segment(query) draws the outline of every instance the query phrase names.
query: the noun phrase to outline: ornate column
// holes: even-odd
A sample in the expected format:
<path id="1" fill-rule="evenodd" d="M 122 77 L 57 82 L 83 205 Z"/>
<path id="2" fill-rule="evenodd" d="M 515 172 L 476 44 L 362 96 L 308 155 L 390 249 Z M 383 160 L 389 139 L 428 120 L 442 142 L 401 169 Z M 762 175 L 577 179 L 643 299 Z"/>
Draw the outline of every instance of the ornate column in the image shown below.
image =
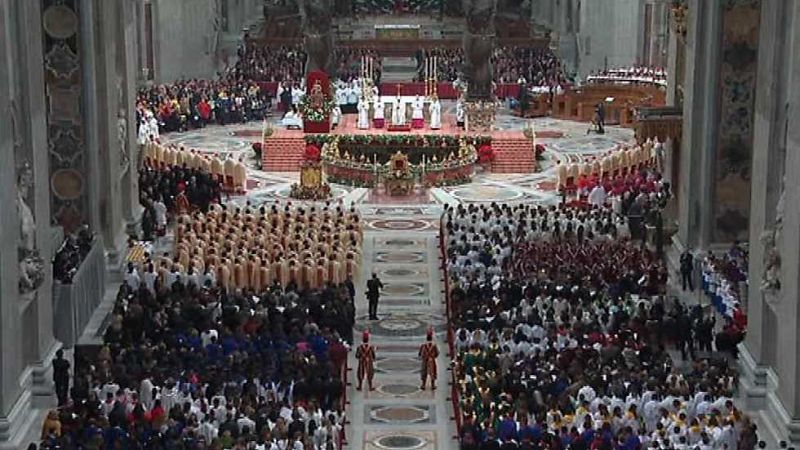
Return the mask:
<path id="1" fill-rule="evenodd" d="M 18 202 L 16 164 L 16 151 L 10 151 L 20 139 L 15 135 L 11 105 L 12 74 L 13 68 L 8 64 L 11 59 L 11 50 L 15 37 L 13 32 L 6 24 L 13 23 L 14 19 L 10 15 L 10 2 L 1 2 L 0 7 L 0 21 L 4 26 L 0 33 L 0 102 L 3 106 L 0 110 L 0 150 L 0 190 L 0 202 L 7 207 L 5 213 L 0 215 L 0 344 L 0 365 L 4 368 L 0 373 L 0 439 L 8 439 L 12 421 L 5 415 L 11 410 L 20 391 L 18 382 L 18 378 L 23 369 L 22 354 L 18 346 L 13 344 L 18 339 L 20 330 L 19 315 L 19 274 L 18 247 L 21 235 L 17 209 Z"/>
<path id="2" fill-rule="evenodd" d="M 90 187 L 87 177 L 89 162 L 86 151 L 87 128 L 85 121 L 86 110 L 82 108 L 84 72 L 81 61 L 86 47 L 81 36 L 81 31 L 88 24 L 80 18 L 81 2 L 77 0 L 58 2 L 54 0 L 41 0 L 44 53 L 44 84 L 46 92 L 51 195 L 51 215 L 54 222 L 64 227 L 65 232 L 72 232 L 82 224 L 89 224 L 95 229 L 100 220 L 94 220 L 87 205 Z"/>
<path id="3" fill-rule="evenodd" d="M 799 309 L 797 299 L 800 294 L 798 258 L 800 250 L 800 185 L 795 175 L 800 169 L 800 119 L 800 95 L 794 87 L 800 82 L 800 51 L 794 44 L 800 37 L 800 9 L 782 0 L 762 0 L 759 44 L 753 144 L 756 154 L 752 162 L 749 232 L 750 244 L 750 279 L 746 309 L 748 316 L 748 333 L 741 351 L 740 365 L 742 390 L 748 409 L 761 411 L 762 418 L 773 423 L 778 436 L 768 436 L 768 440 L 788 440 L 791 446 L 800 444 L 800 387 L 797 380 L 800 376 L 798 335 Z"/>
<path id="4" fill-rule="evenodd" d="M 685 54 L 688 15 L 692 13 L 688 9 L 688 3 L 684 2 L 671 4 L 667 12 L 669 24 L 668 30 L 667 71 L 667 104 L 671 106 L 681 107 L 683 104 L 683 96 L 685 69 Z"/>
<path id="5" fill-rule="evenodd" d="M 491 56 L 494 50 L 495 39 L 494 22 L 497 5 L 497 0 L 468 0 L 464 2 L 466 21 L 466 29 L 463 36 L 463 42 L 467 88 L 466 99 L 464 107 L 465 115 L 465 126 L 468 132 L 486 132 L 491 131 L 495 116 L 495 110 L 493 86 L 493 74 Z"/>
<path id="6" fill-rule="evenodd" d="M 136 163 L 139 159 L 138 153 L 139 149 L 136 140 L 136 115 L 135 111 L 137 74 L 140 73 L 137 61 L 138 52 L 137 37 L 139 25 L 136 20 L 131 19 L 138 17 L 137 11 L 140 5 L 138 0 L 123 0 L 120 5 L 116 17 L 118 29 L 116 68 L 118 99 L 117 128 L 117 139 L 120 158 L 122 214 L 128 234 L 136 234 L 141 217 L 142 208 L 139 204 L 138 193 L 138 168 Z"/>
<path id="7" fill-rule="evenodd" d="M 305 50 L 308 55 L 305 71 L 306 76 L 311 71 L 319 70 L 328 74 L 332 73 L 331 67 L 332 63 L 331 56 L 333 47 L 332 18 L 332 0 L 299 0 L 299 9 L 302 20 L 302 24 Z"/>
<path id="8" fill-rule="evenodd" d="M 684 90 L 683 126 L 680 177 L 678 188 L 679 211 L 678 249 L 686 247 L 705 248 L 710 244 L 712 220 L 711 209 L 713 177 L 713 150 L 716 146 L 717 110 L 717 93 L 720 50 L 721 11 L 716 2 L 707 2 L 703 0 L 689 0 L 688 5 L 689 10 L 686 52 L 686 74 Z"/>
<path id="9" fill-rule="evenodd" d="M 713 157 L 714 163 L 713 212 L 711 241 L 717 244 L 748 239 L 748 223 L 750 205 L 751 171 L 753 151 L 753 128 L 756 82 L 759 39 L 761 0 L 727 0 L 722 2 L 721 41 L 721 56 L 718 77 L 720 81 L 717 92 L 720 103 L 716 144 Z"/>
<path id="10" fill-rule="evenodd" d="M 50 180 L 44 86 L 44 77 L 41 27 L 24 25 L 38 23 L 43 17 L 40 2 L 14 1 L 11 9 L 15 17 L 15 30 L 14 83 L 12 89 L 12 123 L 15 133 L 15 161 L 17 169 L 17 188 L 19 192 L 18 211 L 23 228 L 20 273 L 24 284 L 20 285 L 22 305 L 19 320 L 26 337 L 20 340 L 24 364 L 32 367 L 32 384 L 30 388 L 36 400 L 46 402 L 52 392 L 45 375 L 49 368 L 49 362 L 58 346 L 53 336 L 52 266 L 49 262 L 60 244 L 60 237 L 54 242 L 54 236 L 61 236 L 51 227 L 50 192 Z"/>
<path id="11" fill-rule="evenodd" d="M 121 130 L 121 125 L 130 121 L 130 105 L 123 105 L 129 97 L 126 82 L 120 68 L 126 67 L 126 55 L 118 55 L 118 41 L 126 32 L 119 27 L 118 14 L 123 0 L 82 0 L 86 19 L 91 20 L 92 28 L 85 31 L 93 44 L 84 56 L 87 92 L 93 92 L 87 108 L 87 128 L 91 137 L 88 141 L 87 150 L 90 156 L 90 180 L 95 189 L 90 199 L 91 208 L 97 211 L 98 226 L 95 230 L 102 235 L 110 267 L 118 267 L 122 262 L 126 245 L 125 222 L 123 217 L 122 186 L 121 180 L 128 168 L 130 147 L 128 130 Z M 121 149 L 127 143 L 128 149 Z"/>
<path id="12" fill-rule="evenodd" d="M 6 208 L 0 219 L 0 365 L 3 369 L 0 374 L 0 447 L 26 433 L 24 428 L 32 404 L 49 403 L 51 391 L 44 375 L 57 346 L 52 333 L 52 277 L 50 265 L 46 263 L 53 255 L 53 231 L 50 225 L 49 179 L 46 133 L 41 29 L 28 24 L 36 24 L 43 18 L 39 3 L 12 0 L 0 3 L 0 94 L 0 201 Z"/>

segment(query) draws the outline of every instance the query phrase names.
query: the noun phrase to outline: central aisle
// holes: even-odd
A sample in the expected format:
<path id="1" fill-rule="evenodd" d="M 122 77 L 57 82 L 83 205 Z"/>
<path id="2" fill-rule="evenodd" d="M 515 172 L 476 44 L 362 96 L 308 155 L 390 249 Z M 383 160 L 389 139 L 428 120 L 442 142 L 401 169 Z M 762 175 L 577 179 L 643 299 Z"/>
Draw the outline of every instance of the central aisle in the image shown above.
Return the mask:
<path id="1" fill-rule="evenodd" d="M 365 215 L 368 225 L 364 237 L 363 271 L 357 285 L 355 345 L 360 344 L 362 332 L 370 328 L 370 340 L 377 349 L 375 391 L 357 391 L 355 351 L 350 352 L 348 398 L 351 402 L 347 411 L 351 424 L 346 428 L 349 449 L 387 450 L 392 449 L 455 449 L 455 426 L 451 420 L 452 406 L 448 404 L 449 381 L 445 310 L 439 261 L 438 238 L 438 214 L 387 217 L 387 214 L 425 212 L 420 208 L 401 208 L 379 207 L 374 211 L 380 216 Z M 439 351 L 437 390 L 420 390 L 418 348 L 424 341 L 429 326 L 433 326 Z M 366 281 L 373 271 L 385 284 L 378 308 L 379 321 L 367 320 Z"/>

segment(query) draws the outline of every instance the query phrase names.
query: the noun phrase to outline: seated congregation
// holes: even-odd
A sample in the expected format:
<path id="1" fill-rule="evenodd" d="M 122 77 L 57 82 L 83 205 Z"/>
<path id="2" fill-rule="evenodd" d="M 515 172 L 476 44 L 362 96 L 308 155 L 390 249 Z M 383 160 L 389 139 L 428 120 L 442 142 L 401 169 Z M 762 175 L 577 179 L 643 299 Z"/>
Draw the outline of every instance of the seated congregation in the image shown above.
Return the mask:
<path id="1" fill-rule="evenodd" d="M 616 213 L 609 204 L 552 207 L 490 204 L 447 209 L 443 221 L 447 276 L 452 288 L 449 294 L 450 342 L 454 356 L 453 397 L 461 449 L 641 449 L 733 449 L 756 438 L 754 424 L 732 403 L 736 372 L 723 354 L 712 352 L 713 333 L 692 335 L 696 323 L 708 323 L 714 313 L 665 297 L 667 277 L 665 263 L 631 232 L 628 217 Z M 679 350 L 684 361 L 673 360 L 670 353 Z M 717 350 L 724 349 L 717 335 Z"/>

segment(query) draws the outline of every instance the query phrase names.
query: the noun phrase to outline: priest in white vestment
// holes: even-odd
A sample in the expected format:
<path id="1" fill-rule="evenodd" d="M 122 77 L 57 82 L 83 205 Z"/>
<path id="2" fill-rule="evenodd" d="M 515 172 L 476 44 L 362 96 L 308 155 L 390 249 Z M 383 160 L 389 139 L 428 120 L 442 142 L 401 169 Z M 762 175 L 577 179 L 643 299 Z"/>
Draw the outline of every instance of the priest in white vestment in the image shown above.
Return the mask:
<path id="1" fill-rule="evenodd" d="M 436 130 L 441 129 L 441 104 L 438 97 L 434 96 L 432 102 L 429 107 L 430 117 L 430 128 Z"/>

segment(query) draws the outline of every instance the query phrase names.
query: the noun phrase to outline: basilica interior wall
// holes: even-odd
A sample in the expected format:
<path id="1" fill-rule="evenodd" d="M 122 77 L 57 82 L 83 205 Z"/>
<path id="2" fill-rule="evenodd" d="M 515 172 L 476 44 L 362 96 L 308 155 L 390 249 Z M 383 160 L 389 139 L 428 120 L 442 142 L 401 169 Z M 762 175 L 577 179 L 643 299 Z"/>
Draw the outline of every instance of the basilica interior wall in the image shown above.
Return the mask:
<path id="1" fill-rule="evenodd" d="M 800 50 L 796 45 L 800 36 L 800 2 L 780 0 L 763 0 L 761 7 L 761 21 L 755 110 L 749 228 L 750 252 L 750 279 L 747 304 L 748 330 L 741 357 L 743 395 L 749 408 L 760 412 L 762 423 L 767 425 L 765 432 L 780 440 L 787 440 L 796 446 L 800 439 L 800 391 L 798 387 L 800 342 L 798 338 L 800 259 L 800 183 L 795 175 L 800 169 L 800 95 L 794 87 L 800 80 Z"/>
<path id="2" fill-rule="evenodd" d="M 169 82 L 181 78 L 211 78 L 219 68 L 216 53 L 221 31 L 219 0 L 153 0 L 153 38 L 155 58 L 155 82 Z"/>

